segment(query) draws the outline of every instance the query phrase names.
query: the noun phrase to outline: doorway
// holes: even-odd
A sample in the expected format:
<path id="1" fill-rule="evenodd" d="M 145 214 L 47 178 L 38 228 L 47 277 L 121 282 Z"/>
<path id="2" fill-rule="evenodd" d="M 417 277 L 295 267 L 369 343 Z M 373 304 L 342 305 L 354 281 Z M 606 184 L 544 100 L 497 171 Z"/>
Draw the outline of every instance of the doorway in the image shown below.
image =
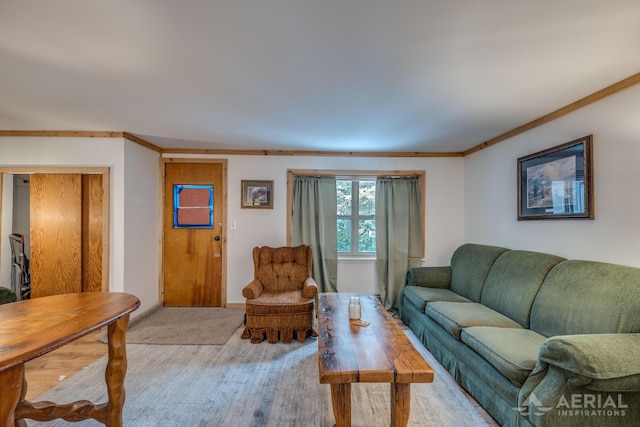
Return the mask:
<path id="1" fill-rule="evenodd" d="M 226 219 L 226 182 L 227 164 L 225 160 L 163 159 L 164 189 L 163 226 L 163 306 L 199 307 L 224 307 L 226 303 L 226 235 L 225 231 Z"/>
<path id="2" fill-rule="evenodd" d="M 74 292 L 105 291 L 109 289 L 108 281 L 109 261 L 108 253 L 109 243 L 109 168 L 83 168 L 7 167 L 0 170 L 4 183 L 0 196 L 4 203 L 0 203 L 1 231 L 1 259 L 0 268 L 3 277 L 13 268 L 10 256 L 10 247 L 5 242 L 10 234 L 16 234 L 23 237 L 25 255 L 30 259 L 30 297 L 35 297 Z M 15 181 L 23 184 L 16 187 L 7 184 Z"/>

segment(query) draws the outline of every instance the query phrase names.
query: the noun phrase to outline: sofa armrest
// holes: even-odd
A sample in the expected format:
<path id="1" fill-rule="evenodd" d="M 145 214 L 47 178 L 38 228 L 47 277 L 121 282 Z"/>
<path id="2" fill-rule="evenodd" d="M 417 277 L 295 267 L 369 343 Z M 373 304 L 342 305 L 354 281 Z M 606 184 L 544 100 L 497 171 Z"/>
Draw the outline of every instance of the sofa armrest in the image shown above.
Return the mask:
<path id="1" fill-rule="evenodd" d="M 640 389 L 640 334 L 604 334 L 560 335 L 549 338 L 542 346 L 538 355 L 538 363 L 523 385 L 518 396 L 518 409 L 523 415 L 527 415 L 534 426 L 543 426 L 548 424 L 545 420 L 548 411 L 553 408 L 557 408 L 563 398 L 565 402 L 582 389 L 592 396 L 600 392 L 603 400 L 613 393 L 627 393 L 631 396 L 637 396 Z M 579 425 L 587 425 L 581 417 Z"/>
<path id="2" fill-rule="evenodd" d="M 597 380 L 604 380 L 627 377 L 635 375 L 640 376 L 640 333 L 627 333 L 623 334 L 591 334 L 556 336 L 549 338 L 541 348 L 539 354 L 539 360 L 577 375 Z"/>
<path id="3" fill-rule="evenodd" d="M 523 385 L 518 396 L 518 401 L 521 408 L 527 408 L 531 405 L 540 408 L 555 407 L 564 393 L 571 389 L 582 388 L 599 392 L 640 392 L 640 333 L 627 333 L 623 334 L 590 334 L 557 336 L 551 337 L 540 347 L 538 363 Z"/>
<path id="4" fill-rule="evenodd" d="M 316 296 L 318 292 L 317 284 L 313 278 L 309 277 L 305 281 L 303 285 L 302 292 L 303 297 L 308 298 L 312 298 Z"/>
<path id="5" fill-rule="evenodd" d="M 448 289 L 450 287 L 451 275 L 451 268 L 448 266 L 441 267 L 419 267 L 408 269 L 406 286 L 420 286 L 424 287 Z"/>
<path id="6" fill-rule="evenodd" d="M 260 296 L 263 291 L 263 287 L 260 281 L 255 278 L 253 281 L 243 288 L 242 295 L 247 299 L 254 299 Z"/>

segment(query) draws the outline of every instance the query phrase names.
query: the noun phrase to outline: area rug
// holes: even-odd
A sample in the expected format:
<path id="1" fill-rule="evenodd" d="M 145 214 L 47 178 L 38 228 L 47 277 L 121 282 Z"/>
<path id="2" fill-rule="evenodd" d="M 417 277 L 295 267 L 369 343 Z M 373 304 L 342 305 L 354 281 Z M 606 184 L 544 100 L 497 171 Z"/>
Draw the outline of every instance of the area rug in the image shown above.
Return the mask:
<path id="1" fill-rule="evenodd" d="M 243 322 L 245 311 L 223 308 L 181 307 L 162 307 L 138 319 L 134 319 L 127 328 L 126 342 L 134 344 L 179 345 L 220 345 L 226 343 L 231 336 Z M 107 341 L 106 331 L 102 331 L 97 337 L 102 343 Z"/>
<path id="2" fill-rule="evenodd" d="M 186 346 L 128 345 L 128 370 L 125 381 L 126 393 L 123 422 L 126 427 L 148 427 L 231 426 L 235 427 L 282 426 L 333 426 L 335 422 L 332 410 L 329 385 L 319 383 L 318 370 L 317 341 L 310 338 L 303 342 L 254 344 L 240 338 L 242 329 L 238 328 L 224 346 Z M 411 385 L 410 426 L 467 427 L 487 425 L 480 415 L 447 373 L 420 344 L 415 346 L 434 367 L 435 379 L 433 383 Z M 106 400 L 106 387 L 104 383 L 105 356 L 82 371 L 63 381 L 33 401 L 50 400 L 62 403 L 83 399 L 101 402 Z M 354 427 L 390 426 L 389 384 L 361 383 L 352 386 L 352 419 Z M 71 424 L 60 420 L 47 424 L 28 420 L 28 426 L 101 426 L 95 420 L 89 420 Z M 411 331 L 404 331 L 416 344 L 418 340 Z"/>

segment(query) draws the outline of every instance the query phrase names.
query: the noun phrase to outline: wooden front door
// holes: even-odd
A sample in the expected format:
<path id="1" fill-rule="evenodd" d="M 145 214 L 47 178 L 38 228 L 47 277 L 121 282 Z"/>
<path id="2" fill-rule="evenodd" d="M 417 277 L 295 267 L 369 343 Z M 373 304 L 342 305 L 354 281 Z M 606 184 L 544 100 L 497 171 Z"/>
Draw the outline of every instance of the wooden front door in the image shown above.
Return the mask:
<path id="1" fill-rule="evenodd" d="M 223 303 L 222 274 L 224 237 L 223 232 L 223 163 L 194 163 L 166 162 L 165 168 L 163 232 L 164 306 L 221 307 Z M 202 200 L 181 206 L 179 200 L 181 188 L 197 191 L 212 191 L 213 214 L 210 226 L 206 225 L 202 215 L 196 215 L 204 209 Z M 192 220 L 189 220 L 191 212 L 195 212 Z"/>

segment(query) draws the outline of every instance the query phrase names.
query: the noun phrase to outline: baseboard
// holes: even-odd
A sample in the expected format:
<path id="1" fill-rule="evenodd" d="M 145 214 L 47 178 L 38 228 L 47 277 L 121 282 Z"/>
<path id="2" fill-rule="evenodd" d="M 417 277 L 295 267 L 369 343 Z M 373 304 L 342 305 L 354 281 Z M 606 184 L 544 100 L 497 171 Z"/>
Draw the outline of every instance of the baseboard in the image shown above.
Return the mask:
<path id="1" fill-rule="evenodd" d="M 225 307 L 231 309 L 243 310 L 244 312 L 245 308 L 246 310 L 245 303 L 227 303 Z"/>

